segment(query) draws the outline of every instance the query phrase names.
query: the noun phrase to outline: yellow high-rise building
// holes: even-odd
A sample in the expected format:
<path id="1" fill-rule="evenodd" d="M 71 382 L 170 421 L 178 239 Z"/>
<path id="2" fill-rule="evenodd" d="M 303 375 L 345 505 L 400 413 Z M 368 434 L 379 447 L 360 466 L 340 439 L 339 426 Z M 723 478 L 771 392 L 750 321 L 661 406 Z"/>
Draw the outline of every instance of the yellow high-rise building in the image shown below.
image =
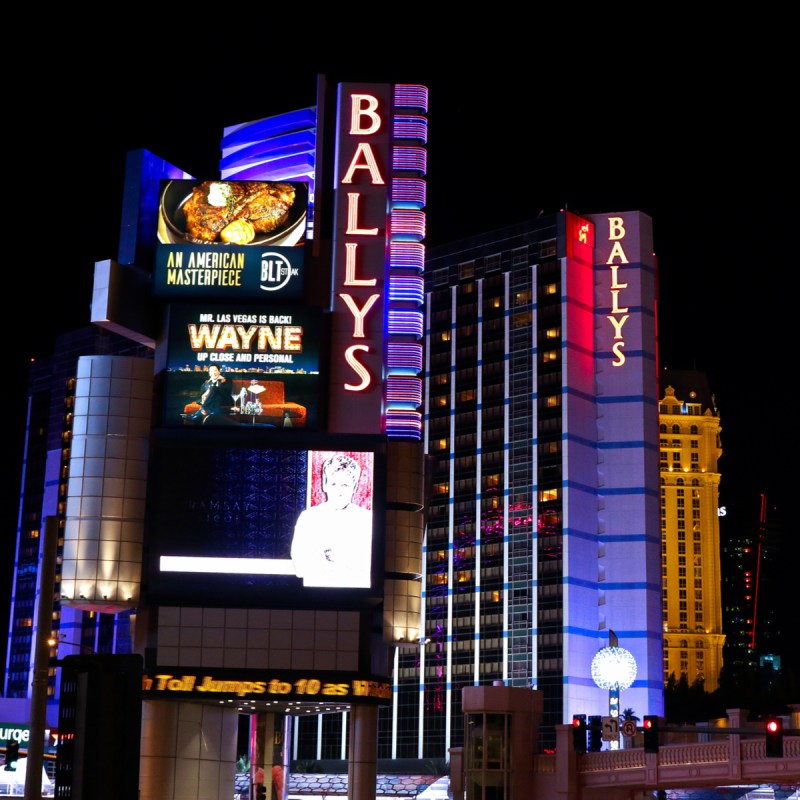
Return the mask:
<path id="1" fill-rule="evenodd" d="M 689 685 L 701 679 L 707 692 L 718 688 L 725 637 L 722 631 L 719 508 L 719 483 L 718 460 L 721 454 L 719 413 L 705 375 L 695 371 L 664 370 L 660 376 L 659 422 L 660 430 L 662 609 L 664 640 L 664 682 L 674 674 L 676 681 L 685 675 Z"/>

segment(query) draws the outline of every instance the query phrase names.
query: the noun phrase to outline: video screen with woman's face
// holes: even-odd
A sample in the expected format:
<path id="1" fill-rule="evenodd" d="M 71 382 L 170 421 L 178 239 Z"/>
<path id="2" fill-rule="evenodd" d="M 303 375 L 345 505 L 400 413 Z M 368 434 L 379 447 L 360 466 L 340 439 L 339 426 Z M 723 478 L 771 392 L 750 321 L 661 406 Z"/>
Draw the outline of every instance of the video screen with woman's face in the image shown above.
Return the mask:
<path id="1" fill-rule="evenodd" d="M 258 590 L 268 590 L 274 597 L 264 599 L 263 606 L 282 605 L 284 600 L 307 589 L 373 589 L 375 454 L 370 451 L 351 451 L 211 446 L 182 439 L 179 446 L 155 447 L 148 501 L 148 542 L 151 592 L 167 603 L 194 593 L 217 592 L 258 608 Z"/>

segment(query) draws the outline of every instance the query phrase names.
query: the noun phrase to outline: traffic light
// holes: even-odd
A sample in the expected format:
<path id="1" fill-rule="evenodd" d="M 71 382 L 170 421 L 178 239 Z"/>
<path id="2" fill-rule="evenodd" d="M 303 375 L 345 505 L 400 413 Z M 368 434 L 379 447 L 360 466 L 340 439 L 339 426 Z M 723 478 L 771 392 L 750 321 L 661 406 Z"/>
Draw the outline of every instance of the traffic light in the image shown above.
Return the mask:
<path id="1" fill-rule="evenodd" d="M 587 739 L 586 714 L 574 714 L 572 723 L 573 729 L 573 748 L 576 753 L 581 754 L 585 753 L 587 748 Z"/>
<path id="2" fill-rule="evenodd" d="M 781 719 L 777 717 L 768 717 L 765 721 L 765 749 L 767 757 L 774 757 L 783 758 L 783 727 Z"/>
<path id="3" fill-rule="evenodd" d="M 644 743 L 644 749 L 645 753 L 657 753 L 659 750 L 659 717 L 650 715 L 652 716 L 644 716 L 643 721 Z"/>
<path id="4" fill-rule="evenodd" d="M 15 771 L 17 768 L 17 763 L 19 756 L 19 743 L 15 740 L 8 740 L 6 744 L 5 759 L 5 765 L 4 767 L 5 771 Z"/>
<path id="5" fill-rule="evenodd" d="M 256 791 L 255 796 L 256 800 L 266 800 L 267 796 L 267 787 L 264 783 L 256 785 Z"/>
<path id="6" fill-rule="evenodd" d="M 600 752 L 602 745 L 602 717 L 598 715 L 599 716 L 589 716 L 588 721 L 588 727 L 589 731 L 588 740 L 588 750 L 591 752 Z"/>

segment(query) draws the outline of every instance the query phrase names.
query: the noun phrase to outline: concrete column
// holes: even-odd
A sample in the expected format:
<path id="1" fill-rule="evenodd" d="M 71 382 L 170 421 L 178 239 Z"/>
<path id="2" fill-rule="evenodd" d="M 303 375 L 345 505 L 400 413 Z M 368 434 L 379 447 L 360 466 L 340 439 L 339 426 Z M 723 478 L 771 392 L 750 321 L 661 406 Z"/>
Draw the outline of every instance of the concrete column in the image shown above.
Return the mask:
<path id="1" fill-rule="evenodd" d="M 195 703 L 163 701 L 143 701 L 140 770 L 140 800 L 230 800 L 234 793 L 236 750 L 238 733 L 238 711 L 231 709 Z"/>
<path id="2" fill-rule="evenodd" d="M 730 733 L 728 739 L 729 748 L 728 769 L 728 774 L 727 778 L 732 781 L 737 781 L 741 779 L 741 736 L 738 731 L 746 724 L 748 713 L 748 709 L 726 709 L 726 713 L 728 718 L 728 727 L 736 731 L 735 733 Z"/>
<path id="3" fill-rule="evenodd" d="M 377 730 L 378 712 L 377 707 L 353 705 L 350 712 L 350 755 L 348 767 L 348 800 L 375 800 L 377 783 Z"/>

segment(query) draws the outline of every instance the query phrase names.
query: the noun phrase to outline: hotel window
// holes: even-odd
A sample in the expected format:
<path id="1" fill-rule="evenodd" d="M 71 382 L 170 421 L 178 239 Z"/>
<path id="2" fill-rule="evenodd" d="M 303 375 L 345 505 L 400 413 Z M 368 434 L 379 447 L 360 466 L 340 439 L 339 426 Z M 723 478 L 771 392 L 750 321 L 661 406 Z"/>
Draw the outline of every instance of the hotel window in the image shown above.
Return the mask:
<path id="1" fill-rule="evenodd" d="M 675 434 L 680 434 L 680 426 L 676 424 L 672 426 L 672 433 Z"/>
<path id="2" fill-rule="evenodd" d="M 551 408 L 560 406 L 560 402 L 561 398 L 560 395 L 552 395 L 545 398 L 545 403 L 546 407 Z"/>
<path id="3" fill-rule="evenodd" d="M 680 453 L 676 452 L 675 451 L 672 455 L 673 466 L 680 467 Z"/>
<path id="4" fill-rule="evenodd" d="M 447 438 L 443 438 L 438 440 L 437 445 L 438 449 L 441 450 L 446 450 L 447 448 Z"/>
<path id="5" fill-rule="evenodd" d="M 558 500 L 559 496 L 559 489 L 556 488 L 552 489 L 544 489 L 539 491 L 539 502 L 550 502 Z"/>
<path id="6" fill-rule="evenodd" d="M 527 291 L 516 292 L 514 296 L 514 306 L 526 305 L 530 305 L 532 296 L 531 290 L 525 290 Z"/>
<path id="7" fill-rule="evenodd" d="M 501 254 L 494 254 L 485 258 L 484 265 L 486 270 L 489 271 L 499 270 L 501 268 L 502 256 Z"/>
<path id="8" fill-rule="evenodd" d="M 552 339 L 559 338 L 560 334 L 560 327 L 551 327 L 546 329 L 545 334 L 545 339 Z"/>
<path id="9" fill-rule="evenodd" d="M 463 280 L 464 279 L 472 278 L 474 275 L 474 269 L 475 265 L 474 261 L 470 261 L 459 264 L 459 279 Z"/>
<path id="10" fill-rule="evenodd" d="M 698 434 L 698 428 L 695 424 L 690 427 L 690 432 L 693 436 Z"/>
<path id="11" fill-rule="evenodd" d="M 440 341 L 444 342 L 448 342 L 451 341 L 451 330 L 447 330 L 440 333 Z"/>
<path id="12" fill-rule="evenodd" d="M 691 448 L 695 449 L 699 447 L 698 440 L 694 439 L 690 439 L 690 444 Z"/>
<path id="13" fill-rule="evenodd" d="M 558 283 L 547 283 L 542 288 L 542 293 L 545 295 L 554 295 L 558 294 Z"/>
<path id="14" fill-rule="evenodd" d="M 691 461 L 693 468 L 695 468 L 699 466 L 699 453 L 693 452 L 691 454 Z"/>
<path id="15" fill-rule="evenodd" d="M 529 311 L 515 313 L 512 320 L 512 328 L 517 329 L 524 327 L 530 327 L 532 323 L 532 313 Z"/>
<path id="16" fill-rule="evenodd" d="M 445 482 L 441 482 L 443 483 L 438 483 L 434 484 L 433 489 L 434 494 L 449 494 L 449 483 Z"/>
<path id="17" fill-rule="evenodd" d="M 544 258 L 546 257 L 555 256 L 557 252 L 557 244 L 555 239 L 550 240 L 541 242 L 540 247 L 540 257 Z"/>
<path id="18" fill-rule="evenodd" d="M 432 576 L 433 580 L 432 582 L 436 585 L 447 585 L 447 574 L 437 574 Z"/>
<path id="19" fill-rule="evenodd" d="M 549 363 L 557 361 L 559 357 L 559 352 L 556 350 L 552 350 L 543 352 L 542 357 L 544 363 Z"/>

